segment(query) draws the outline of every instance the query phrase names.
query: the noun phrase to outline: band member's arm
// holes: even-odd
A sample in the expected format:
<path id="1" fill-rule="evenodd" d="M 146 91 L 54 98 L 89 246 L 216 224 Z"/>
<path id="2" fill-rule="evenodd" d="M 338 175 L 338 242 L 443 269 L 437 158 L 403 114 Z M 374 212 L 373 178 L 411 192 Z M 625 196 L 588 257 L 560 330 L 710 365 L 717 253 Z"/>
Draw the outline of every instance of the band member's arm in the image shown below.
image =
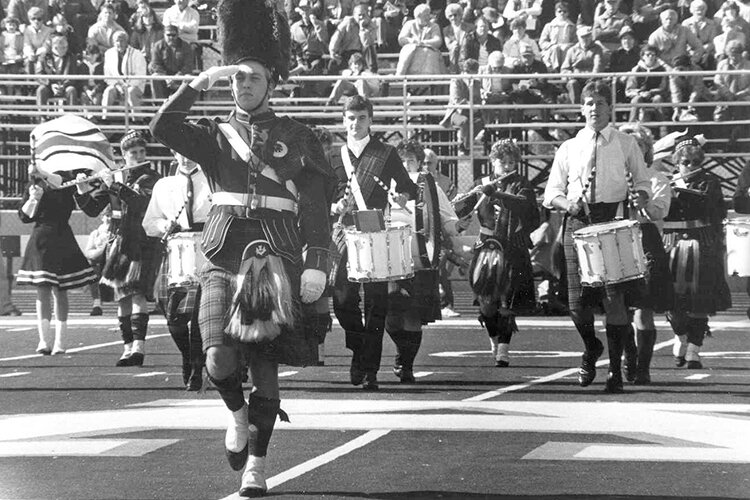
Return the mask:
<path id="1" fill-rule="evenodd" d="M 642 152 L 635 139 L 631 136 L 626 136 L 625 151 L 626 171 L 632 175 L 633 185 L 633 190 L 638 194 L 638 198 L 635 203 L 638 208 L 645 208 L 649 198 L 651 197 L 651 180 L 648 174 Z"/>
<path id="2" fill-rule="evenodd" d="M 663 220 L 669 212 L 672 198 L 672 191 L 668 180 L 662 173 L 656 173 L 652 179 L 652 196 L 648 203 L 646 211 L 652 220 Z"/>
<path id="3" fill-rule="evenodd" d="M 567 195 L 568 193 L 568 182 L 569 170 L 567 157 L 568 143 L 563 143 L 558 150 L 553 161 L 543 198 L 543 206 L 547 208 L 552 208 L 575 215 L 582 209 L 582 203 L 577 200 L 569 200 Z"/>
<path id="4" fill-rule="evenodd" d="M 437 191 L 438 204 L 441 222 L 440 221 L 443 232 L 449 237 L 456 236 L 463 229 L 459 224 L 459 219 L 454 209 L 447 196 L 442 189 L 438 187 L 436 191 Z"/>
<path id="5" fill-rule="evenodd" d="M 208 173 L 215 169 L 219 155 L 218 144 L 216 140 L 209 131 L 210 123 L 204 120 L 194 123 L 186 121 L 188 112 L 200 95 L 200 91 L 193 87 L 193 83 L 205 77 L 199 76 L 189 85 L 183 85 L 164 103 L 151 122 L 150 127 L 152 134 L 158 141 L 199 164 L 204 171 Z M 210 83 L 205 80 L 204 85 Z"/>
<path id="6" fill-rule="evenodd" d="M 44 191 L 42 187 L 35 184 L 30 184 L 24 193 L 21 206 L 18 211 L 19 218 L 24 223 L 34 222 Z"/>
<path id="7" fill-rule="evenodd" d="M 108 189 L 103 185 L 93 189 L 87 188 L 87 184 L 77 186 L 77 191 L 74 195 L 75 202 L 83 212 L 90 217 L 97 217 L 110 203 L 110 195 Z"/>
<path id="8" fill-rule="evenodd" d="M 170 193 L 160 188 L 165 185 L 158 181 L 155 186 L 147 207 L 142 223 L 143 229 L 148 236 L 162 238 L 172 230 L 174 222 L 166 212 L 161 203 L 169 203 L 165 198 Z"/>
<path id="9" fill-rule="evenodd" d="M 389 174 L 390 178 L 396 181 L 395 191 L 400 194 L 408 195 L 409 199 L 414 200 L 417 198 L 418 192 L 416 184 L 411 179 L 407 171 L 397 153 L 395 149 L 391 149 L 385 165 L 385 171 Z"/>
<path id="10" fill-rule="evenodd" d="M 723 221 L 727 215 L 727 211 L 719 179 L 712 174 L 708 174 L 709 178 L 704 189 L 707 198 L 706 209 L 706 216 L 711 225 L 718 228 L 719 231 L 723 232 Z"/>

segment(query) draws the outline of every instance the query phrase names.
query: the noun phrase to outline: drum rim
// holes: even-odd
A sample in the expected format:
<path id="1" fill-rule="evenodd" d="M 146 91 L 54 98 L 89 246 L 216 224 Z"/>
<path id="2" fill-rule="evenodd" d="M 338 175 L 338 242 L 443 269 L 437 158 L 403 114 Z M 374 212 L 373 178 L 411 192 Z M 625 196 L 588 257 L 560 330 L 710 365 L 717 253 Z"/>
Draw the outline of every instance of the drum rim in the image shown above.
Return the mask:
<path id="1" fill-rule="evenodd" d="M 588 225 L 573 232 L 572 235 L 573 237 L 586 235 L 585 236 L 600 234 L 605 234 L 611 232 L 616 232 L 616 229 L 625 228 L 631 229 L 632 228 L 640 228 L 640 223 L 637 221 L 629 219 L 621 219 L 623 220 L 618 220 Z M 601 228 L 611 225 L 613 228 L 599 231 L 591 231 L 592 228 Z"/>

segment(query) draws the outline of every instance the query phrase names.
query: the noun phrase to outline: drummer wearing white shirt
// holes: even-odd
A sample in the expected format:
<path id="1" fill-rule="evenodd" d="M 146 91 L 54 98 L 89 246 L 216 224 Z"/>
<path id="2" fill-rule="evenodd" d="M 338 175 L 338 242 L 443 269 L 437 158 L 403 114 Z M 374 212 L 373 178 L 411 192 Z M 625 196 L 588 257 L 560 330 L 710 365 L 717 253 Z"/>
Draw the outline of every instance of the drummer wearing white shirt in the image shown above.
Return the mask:
<path id="1" fill-rule="evenodd" d="M 600 288 L 582 287 L 578 273 L 579 265 L 572 238 L 573 232 L 588 225 L 612 221 L 619 216 L 626 216 L 628 200 L 638 209 L 646 206 L 651 193 L 649 176 L 645 171 L 643 156 L 634 138 L 616 130 L 611 125 L 611 90 L 605 82 L 595 81 L 585 85 L 581 97 L 581 110 L 587 125 L 575 137 L 564 142 L 556 153 L 544 195 L 544 206 L 567 212 L 564 244 L 567 270 L 570 314 L 585 346 L 579 373 L 579 385 L 589 386 L 596 376 L 595 363 L 603 351 L 603 345 L 596 337 L 594 326 L 594 308 L 600 304 L 604 305 L 610 361 L 610 372 L 605 388 L 606 392 L 622 392 L 622 381 L 620 362 L 622 351 L 622 339 L 629 330 L 626 297 L 630 300 L 637 299 L 643 287 L 643 280 L 633 280 Z M 629 191 L 628 172 L 633 181 Z"/>
<path id="2" fill-rule="evenodd" d="M 187 241 L 196 242 L 192 247 L 195 252 L 199 252 L 197 234 L 201 232 L 211 206 L 211 192 L 204 173 L 195 162 L 175 152 L 174 155 L 177 161 L 177 170 L 174 175 L 160 179 L 155 185 L 142 224 L 147 235 L 165 240 L 172 235 L 187 237 Z M 200 301 L 200 285 L 197 281 L 184 286 L 169 286 L 169 259 L 165 259 L 161 274 L 157 282 L 156 290 L 157 300 L 166 316 L 169 331 L 182 356 L 182 366 L 183 382 L 187 391 L 198 391 L 202 386 L 202 374 L 204 363 L 201 338 L 198 322 L 198 305 Z M 196 276 L 200 269 L 189 270 Z M 195 256 L 193 260 L 196 264 L 200 260 Z"/>

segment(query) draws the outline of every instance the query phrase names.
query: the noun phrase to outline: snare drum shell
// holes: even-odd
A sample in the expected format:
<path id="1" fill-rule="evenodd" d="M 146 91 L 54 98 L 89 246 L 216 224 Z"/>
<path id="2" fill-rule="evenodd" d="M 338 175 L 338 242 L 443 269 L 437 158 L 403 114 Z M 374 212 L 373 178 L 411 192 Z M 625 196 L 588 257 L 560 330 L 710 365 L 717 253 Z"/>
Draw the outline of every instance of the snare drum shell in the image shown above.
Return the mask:
<path id="1" fill-rule="evenodd" d="M 643 278 L 647 272 L 647 266 L 642 244 L 642 236 L 638 223 L 630 220 L 624 220 L 587 226 L 573 233 L 573 240 L 578 257 L 581 283 L 586 286 L 597 287 Z"/>
<path id="2" fill-rule="evenodd" d="M 727 250 L 727 271 L 729 276 L 736 275 L 742 277 L 750 277 L 750 218 L 744 216 L 743 218 L 729 219 L 724 221 Z"/>
<path id="3" fill-rule="evenodd" d="M 201 249 L 201 233 L 197 232 L 186 232 L 173 234 L 167 242 L 168 276 L 168 286 L 173 287 L 188 286 L 199 282 L 198 273 L 205 262 L 205 257 Z"/>
<path id="4" fill-rule="evenodd" d="M 345 236 L 347 251 L 347 262 L 348 280 L 355 282 L 383 282 L 409 278 L 413 277 L 414 272 L 411 254 L 412 231 L 410 226 L 403 224 L 391 224 L 385 231 L 371 232 L 362 232 L 353 227 L 345 228 Z"/>

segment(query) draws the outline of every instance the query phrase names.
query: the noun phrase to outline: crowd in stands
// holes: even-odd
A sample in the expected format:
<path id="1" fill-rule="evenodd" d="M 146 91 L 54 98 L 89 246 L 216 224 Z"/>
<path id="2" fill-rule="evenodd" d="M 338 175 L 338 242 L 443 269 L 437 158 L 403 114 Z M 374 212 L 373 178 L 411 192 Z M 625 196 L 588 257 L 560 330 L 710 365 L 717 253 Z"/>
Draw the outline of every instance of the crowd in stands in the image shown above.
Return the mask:
<path id="1" fill-rule="evenodd" d="M 744 106 L 725 104 L 712 107 L 693 104 L 714 101 L 729 103 L 750 100 L 750 73 L 710 77 L 681 75 L 682 71 L 750 70 L 747 47 L 750 36 L 750 0 L 464 0 L 448 3 L 444 0 L 309 0 L 280 0 L 291 27 L 293 58 L 292 75 L 343 75 L 341 82 L 304 82 L 293 91 L 293 97 L 318 97 L 331 105 L 352 92 L 374 97 L 387 90 L 389 86 L 347 78 L 377 73 L 386 66 L 377 54 L 398 54 L 395 74 L 447 74 L 480 75 L 473 104 L 552 104 L 577 103 L 585 80 L 575 74 L 595 72 L 638 72 L 644 75 L 617 79 L 617 102 L 634 104 L 629 118 L 680 121 L 746 119 L 750 114 Z M 216 2 L 189 4 L 193 0 L 177 0 L 159 15 L 148 0 L 1 0 L 3 14 L 0 56 L 3 72 L 39 75 L 36 97 L 41 106 L 54 97 L 67 104 L 102 105 L 101 117 L 106 120 L 113 104 L 125 102 L 136 107 L 146 93 L 157 99 L 164 99 L 180 85 L 178 80 L 129 81 L 127 75 L 186 75 L 202 70 L 202 46 L 197 38 L 201 19 L 198 9 L 210 10 Z M 464 113 L 450 111 L 443 125 L 458 129 L 463 150 L 469 147 Z M 44 76 L 65 74 L 106 75 L 106 81 L 49 81 Z M 458 78 L 451 87 L 451 105 L 468 104 L 468 95 Z M 509 112 L 482 113 L 481 119 L 499 122 L 521 118 Z M 540 73 L 560 74 L 553 82 L 533 76 Z M 529 74 L 529 79 L 503 79 L 503 74 Z M 673 76 L 651 76 L 663 71 L 674 71 Z"/>

